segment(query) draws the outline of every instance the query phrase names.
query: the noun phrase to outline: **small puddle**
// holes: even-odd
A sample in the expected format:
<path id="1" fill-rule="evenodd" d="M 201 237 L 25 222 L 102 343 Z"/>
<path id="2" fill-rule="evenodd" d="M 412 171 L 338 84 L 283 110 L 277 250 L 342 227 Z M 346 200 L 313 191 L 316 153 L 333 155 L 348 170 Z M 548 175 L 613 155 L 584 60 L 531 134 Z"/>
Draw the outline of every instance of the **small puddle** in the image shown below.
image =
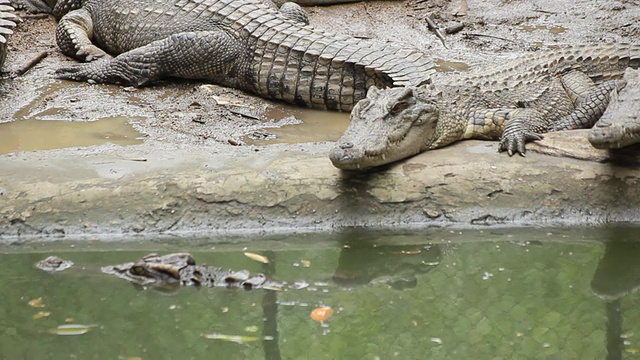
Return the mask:
<path id="1" fill-rule="evenodd" d="M 556 26 L 540 25 L 534 26 L 524 25 L 520 27 L 520 29 L 526 32 L 532 32 L 540 30 L 547 31 L 548 31 L 552 34 L 556 35 L 567 31 L 567 28 L 560 26 Z"/>
<path id="2" fill-rule="evenodd" d="M 441 72 L 466 71 L 469 69 L 469 65 L 463 62 L 448 61 L 441 59 L 435 59 L 436 66 L 434 68 L 436 71 Z"/>
<path id="3" fill-rule="evenodd" d="M 346 129 L 349 123 L 349 112 L 343 112 L 327 111 L 299 108 L 283 104 L 278 104 L 266 113 L 266 118 L 272 121 L 276 124 L 284 122 L 289 124 L 280 127 L 268 128 L 257 132 L 244 138 L 247 144 L 258 145 L 264 145 L 278 143 L 293 143 L 310 142 L 337 141 Z"/>
<path id="4" fill-rule="evenodd" d="M 103 144 L 108 142 L 124 146 L 142 143 L 142 134 L 138 132 L 129 124 L 129 120 L 142 120 L 142 117 L 129 118 L 125 117 L 108 117 L 96 121 L 86 122 L 80 122 L 56 120 L 38 120 L 34 119 L 18 120 L 0 124 L 0 155 L 20 151 L 44 150 L 80 146 L 89 146 Z"/>

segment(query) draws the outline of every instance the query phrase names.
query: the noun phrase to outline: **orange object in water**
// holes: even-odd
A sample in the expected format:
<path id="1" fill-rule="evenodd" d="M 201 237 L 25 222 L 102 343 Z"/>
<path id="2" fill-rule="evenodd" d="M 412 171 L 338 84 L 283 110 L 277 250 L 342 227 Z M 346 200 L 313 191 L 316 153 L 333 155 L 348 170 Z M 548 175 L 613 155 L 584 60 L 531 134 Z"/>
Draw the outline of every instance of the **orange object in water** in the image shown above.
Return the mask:
<path id="1" fill-rule="evenodd" d="M 333 314 L 333 310 L 329 307 L 324 306 L 316 308 L 311 312 L 310 317 L 314 320 L 323 323 L 329 319 Z"/>

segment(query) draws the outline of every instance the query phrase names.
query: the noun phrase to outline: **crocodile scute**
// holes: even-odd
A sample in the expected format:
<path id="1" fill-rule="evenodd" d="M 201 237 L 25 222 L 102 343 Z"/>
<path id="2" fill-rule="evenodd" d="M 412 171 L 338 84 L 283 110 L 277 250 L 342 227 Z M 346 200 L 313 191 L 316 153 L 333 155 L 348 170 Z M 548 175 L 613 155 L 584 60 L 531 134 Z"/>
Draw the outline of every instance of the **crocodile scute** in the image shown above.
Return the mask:
<path id="1" fill-rule="evenodd" d="M 12 28 L 16 26 L 17 17 L 14 13 L 14 9 L 9 1 L 10 0 L 0 0 L 0 71 L 2 71 L 3 66 L 7 56 L 7 45 L 8 35 L 13 34 Z"/>

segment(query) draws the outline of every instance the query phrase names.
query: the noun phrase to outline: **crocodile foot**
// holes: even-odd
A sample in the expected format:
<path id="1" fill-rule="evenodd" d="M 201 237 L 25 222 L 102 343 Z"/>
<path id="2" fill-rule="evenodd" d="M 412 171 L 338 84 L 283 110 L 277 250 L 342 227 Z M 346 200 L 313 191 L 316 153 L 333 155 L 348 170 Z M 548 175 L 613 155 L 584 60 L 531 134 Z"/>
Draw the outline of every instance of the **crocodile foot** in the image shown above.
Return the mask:
<path id="1" fill-rule="evenodd" d="M 499 144 L 499 152 L 507 151 L 508 155 L 511 156 L 517 153 L 524 157 L 526 154 L 526 142 L 533 141 L 541 140 L 545 137 L 543 135 L 531 131 L 521 130 L 523 131 L 512 132 L 508 134 L 505 133 L 502 137 Z"/>
<path id="2" fill-rule="evenodd" d="M 121 71 L 121 68 L 127 66 L 124 62 L 111 59 L 101 59 L 88 63 L 56 69 L 55 76 L 58 79 L 81 81 L 92 83 L 130 84 L 136 86 L 143 86 L 150 82 L 150 78 L 144 76 L 142 72 L 138 73 L 130 71 Z"/>

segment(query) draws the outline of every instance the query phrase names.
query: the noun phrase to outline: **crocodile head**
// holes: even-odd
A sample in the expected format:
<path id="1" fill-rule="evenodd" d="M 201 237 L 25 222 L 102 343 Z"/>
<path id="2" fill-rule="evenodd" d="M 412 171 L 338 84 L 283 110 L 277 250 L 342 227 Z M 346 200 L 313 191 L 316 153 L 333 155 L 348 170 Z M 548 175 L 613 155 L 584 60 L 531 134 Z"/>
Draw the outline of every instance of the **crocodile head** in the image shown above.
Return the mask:
<path id="1" fill-rule="evenodd" d="M 57 256 L 50 256 L 36 263 L 36 267 L 42 270 L 49 272 L 63 271 L 73 266 L 73 261 L 65 260 Z"/>
<path id="2" fill-rule="evenodd" d="M 180 284 L 180 270 L 189 265 L 195 265 L 195 260 L 191 254 L 185 253 L 174 253 L 161 256 L 154 254 L 150 254 L 135 262 L 130 262 L 122 264 L 102 267 L 101 269 L 103 273 L 112 274 L 136 284 L 145 286 L 150 285 L 156 287 L 161 287 Z"/>
<path id="3" fill-rule="evenodd" d="M 416 89 L 411 87 L 399 87 L 380 90 L 372 86 L 368 92 L 366 98 L 358 102 L 352 110 L 350 123 L 347 129 L 330 153 L 330 159 L 335 167 L 345 170 L 360 170 L 386 164 L 415 155 L 427 149 L 435 135 L 439 112 L 434 99 L 428 96 L 424 97 L 415 95 Z"/>

